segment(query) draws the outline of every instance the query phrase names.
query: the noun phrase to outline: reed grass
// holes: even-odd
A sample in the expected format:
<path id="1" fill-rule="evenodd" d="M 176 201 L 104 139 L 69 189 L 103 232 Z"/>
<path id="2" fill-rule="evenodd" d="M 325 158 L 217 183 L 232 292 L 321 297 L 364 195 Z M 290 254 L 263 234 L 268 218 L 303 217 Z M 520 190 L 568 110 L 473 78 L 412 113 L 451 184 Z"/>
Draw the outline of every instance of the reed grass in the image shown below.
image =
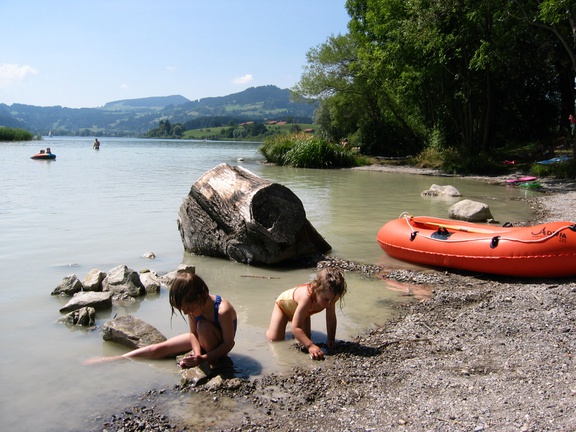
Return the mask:
<path id="1" fill-rule="evenodd" d="M 267 161 L 280 165 L 284 165 L 305 168 L 348 168 L 362 164 L 361 158 L 352 152 L 315 135 L 303 133 L 296 133 L 287 135 L 278 135 L 266 138 L 264 143 L 259 150 L 263 154 Z"/>

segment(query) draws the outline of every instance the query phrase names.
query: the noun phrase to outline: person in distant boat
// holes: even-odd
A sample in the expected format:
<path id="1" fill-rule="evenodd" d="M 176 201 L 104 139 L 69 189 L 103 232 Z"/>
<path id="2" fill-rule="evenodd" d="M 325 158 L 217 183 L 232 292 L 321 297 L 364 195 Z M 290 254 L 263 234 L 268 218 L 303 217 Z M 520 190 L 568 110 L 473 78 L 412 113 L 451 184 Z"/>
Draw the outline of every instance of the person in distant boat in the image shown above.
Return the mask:
<path id="1" fill-rule="evenodd" d="M 42 148 L 39 152 L 39 154 L 45 154 L 45 150 L 43 149 Z"/>
<path id="2" fill-rule="evenodd" d="M 211 295 L 205 282 L 197 274 L 190 272 L 180 272 L 172 283 L 169 294 L 169 299 L 173 316 L 177 309 L 182 316 L 187 315 L 190 332 L 173 337 L 165 341 L 136 349 L 120 356 L 108 357 L 86 360 L 83 364 L 92 364 L 104 361 L 126 358 L 143 358 L 156 359 L 172 357 L 189 352 L 178 365 L 183 368 L 194 367 L 206 362 L 210 367 L 215 368 L 230 362 L 228 354 L 235 345 L 235 337 L 237 325 L 237 316 L 234 307 L 225 299 L 217 295 Z"/>
<path id="3" fill-rule="evenodd" d="M 326 268 L 319 271 L 314 280 L 310 283 L 304 284 L 286 291 L 279 295 L 275 303 L 269 327 L 265 335 L 271 342 L 284 340 L 287 323 L 291 322 L 291 330 L 294 336 L 307 350 L 313 360 L 324 360 L 324 352 L 311 341 L 311 316 L 326 309 L 327 344 L 330 349 L 334 347 L 337 322 L 335 306 L 337 301 L 341 301 L 347 291 L 347 286 L 342 271 L 330 268 Z"/>
<path id="4" fill-rule="evenodd" d="M 98 150 L 100 146 L 100 143 L 98 139 L 96 138 L 94 141 L 93 145 L 93 149 L 97 149 Z"/>
<path id="5" fill-rule="evenodd" d="M 570 114 L 569 117 L 570 126 L 571 130 L 571 135 L 574 136 L 574 134 L 576 123 L 576 119 L 573 114 Z"/>
<path id="6" fill-rule="evenodd" d="M 47 149 L 46 147 L 46 154 L 51 154 L 51 150 L 49 146 Z"/>

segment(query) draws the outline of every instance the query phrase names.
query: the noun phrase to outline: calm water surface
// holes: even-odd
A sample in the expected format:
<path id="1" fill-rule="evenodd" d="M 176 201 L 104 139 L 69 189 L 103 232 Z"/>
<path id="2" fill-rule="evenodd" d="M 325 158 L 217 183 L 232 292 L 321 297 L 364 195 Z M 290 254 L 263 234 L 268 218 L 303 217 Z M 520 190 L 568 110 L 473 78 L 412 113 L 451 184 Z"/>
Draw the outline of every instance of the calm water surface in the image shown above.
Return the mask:
<path id="1" fill-rule="evenodd" d="M 122 263 L 136 270 L 149 268 L 159 273 L 170 272 L 183 262 L 196 265 L 197 271 L 206 280 L 212 292 L 229 298 L 240 315 L 237 343 L 232 356 L 240 375 L 253 377 L 307 362 L 307 357 L 290 350 L 291 342 L 269 345 L 263 337 L 277 293 L 313 278 L 312 270 L 292 270 L 250 267 L 220 259 L 192 256 L 184 253 L 176 223 L 178 210 L 191 185 L 206 171 L 223 162 L 242 166 L 267 179 L 287 186 L 303 201 L 309 220 L 333 247 L 333 255 L 357 262 L 407 268 L 412 266 L 387 258 L 374 239 L 382 224 L 404 212 L 446 217 L 448 208 L 460 199 L 426 199 L 419 196 L 434 183 L 454 185 L 465 198 L 488 202 L 495 218 L 503 222 L 525 220 L 532 214 L 525 202 L 512 200 L 534 192 L 459 179 L 346 170 L 342 171 L 308 170 L 261 165 L 256 143 L 103 139 L 100 151 L 92 150 L 92 139 L 48 138 L 42 142 L 0 143 L 0 269 L 4 279 L 0 287 L 0 381 L 0 430 L 13 431 L 59 431 L 86 430 L 95 413 L 112 413 L 122 398 L 179 383 L 174 360 L 119 362 L 89 367 L 81 365 L 86 358 L 123 353 L 124 348 L 102 341 L 100 326 L 115 315 L 132 314 L 157 327 L 167 337 L 187 331 L 187 324 L 176 316 L 171 322 L 166 290 L 128 307 L 98 314 L 96 330 L 72 329 L 56 322 L 65 300 L 49 295 L 65 275 L 76 274 L 81 280 L 94 267 L 106 271 Z M 384 281 L 347 274 L 349 290 L 343 310 L 339 312 L 338 339 L 348 339 L 372 326 L 385 323 L 391 316 L 390 304 L 403 300 L 399 293 L 390 289 Z M 57 156 L 56 161 L 36 161 L 29 158 L 41 148 L 49 146 Z M 318 341 L 324 340 L 323 315 L 316 315 L 313 324 Z M 142 257 L 151 250 L 157 257 L 153 262 Z"/>

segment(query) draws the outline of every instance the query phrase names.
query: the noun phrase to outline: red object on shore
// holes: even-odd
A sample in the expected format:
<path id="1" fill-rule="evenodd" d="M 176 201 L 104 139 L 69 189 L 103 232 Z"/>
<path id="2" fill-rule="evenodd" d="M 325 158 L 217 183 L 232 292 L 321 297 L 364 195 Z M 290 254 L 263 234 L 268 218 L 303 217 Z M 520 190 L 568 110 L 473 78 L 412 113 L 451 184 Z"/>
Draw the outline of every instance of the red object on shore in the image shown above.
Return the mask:
<path id="1" fill-rule="evenodd" d="M 527 227 L 497 227 L 481 224 L 423 216 L 414 217 L 404 213 L 399 218 L 386 223 L 377 233 L 377 240 L 382 249 L 392 257 L 406 261 L 431 266 L 518 277 L 563 277 L 576 275 L 576 223 L 565 221 L 553 222 Z"/>

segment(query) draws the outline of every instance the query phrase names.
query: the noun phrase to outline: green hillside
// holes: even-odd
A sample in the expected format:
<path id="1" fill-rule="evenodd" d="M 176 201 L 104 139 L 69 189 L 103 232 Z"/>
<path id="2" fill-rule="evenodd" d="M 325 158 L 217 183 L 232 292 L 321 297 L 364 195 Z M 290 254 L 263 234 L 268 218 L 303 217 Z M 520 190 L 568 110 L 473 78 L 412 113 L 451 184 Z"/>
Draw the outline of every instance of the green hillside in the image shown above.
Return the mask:
<path id="1" fill-rule="evenodd" d="M 266 122 L 270 120 L 281 120 L 290 123 L 311 123 L 316 103 L 291 102 L 291 90 L 270 86 L 250 88 L 242 92 L 226 96 L 205 98 L 193 102 L 180 95 L 161 97 L 155 97 L 109 102 L 104 107 L 94 108 L 39 107 L 21 104 L 6 105 L 0 103 L 0 126 L 19 127 L 30 131 L 36 135 L 46 135 L 51 131 L 53 135 L 97 136 L 145 136 L 150 130 L 158 127 L 161 121 L 185 125 L 185 129 L 203 129 L 209 126 L 204 119 L 224 119 L 224 123 L 219 120 L 215 126 L 230 126 L 250 121 L 259 122 Z"/>

